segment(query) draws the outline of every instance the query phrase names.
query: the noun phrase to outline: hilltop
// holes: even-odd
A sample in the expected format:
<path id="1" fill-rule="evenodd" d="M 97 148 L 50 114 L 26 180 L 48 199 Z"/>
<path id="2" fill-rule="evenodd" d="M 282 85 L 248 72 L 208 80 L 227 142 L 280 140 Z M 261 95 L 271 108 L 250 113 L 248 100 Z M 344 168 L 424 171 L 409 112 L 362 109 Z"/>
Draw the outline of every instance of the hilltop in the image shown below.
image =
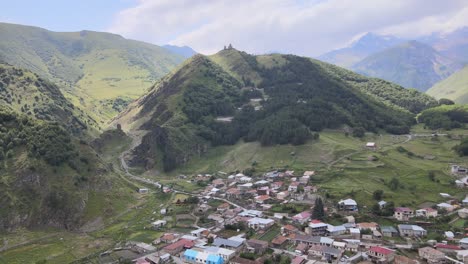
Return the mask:
<path id="1" fill-rule="evenodd" d="M 108 121 L 127 105 L 129 101 L 142 95 L 147 88 L 159 78 L 169 72 L 177 65 L 183 61 L 184 57 L 165 48 L 142 42 L 126 39 L 118 35 L 91 31 L 69 32 L 53 32 L 41 28 L 4 23 L 0 23 L 0 61 L 35 72 L 40 76 L 56 83 L 75 106 L 79 106 L 91 113 L 100 126 L 104 127 Z"/>
<path id="2" fill-rule="evenodd" d="M 437 82 L 446 78 L 458 70 L 461 69 L 462 65 L 441 54 L 431 47 L 422 43 L 415 41 L 410 41 L 371 55 L 353 66 L 352 69 L 359 73 L 384 79 L 395 83 L 407 88 L 415 88 L 421 91 L 425 91 Z"/>
<path id="3" fill-rule="evenodd" d="M 185 163 L 193 157 L 201 155 L 213 146 L 234 144 L 241 139 L 245 141 L 258 141 L 264 146 L 287 143 L 298 145 L 318 136 L 317 132 L 327 128 L 345 128 L 376 132 L 384 130 L 394 133 L 407 133 L 414 120 L 414 114 L 428 106 L 436 104 L 435 100 L 414 91 L 407 91 L 400 87 L 375 79 L 366 78 L 318 61 L 291 55 L 268 55 L 254 56 L 232 49 L 225 49 L 210 57 L 198 55 L 187 61 L 176 71 L 170 74 L 154 85 L 148 93 L 135 102 L 114 121 L 130 133 L 141 130 L 147 132 L 139 146 L 135 148 L 130 164 L 148 169 L 159 168 L 169 171 Z M 411 103 L 405 102 L 398 103 L 398 96 L 403 97 L 412 93 L 418 107 L 414 108 Z"/>

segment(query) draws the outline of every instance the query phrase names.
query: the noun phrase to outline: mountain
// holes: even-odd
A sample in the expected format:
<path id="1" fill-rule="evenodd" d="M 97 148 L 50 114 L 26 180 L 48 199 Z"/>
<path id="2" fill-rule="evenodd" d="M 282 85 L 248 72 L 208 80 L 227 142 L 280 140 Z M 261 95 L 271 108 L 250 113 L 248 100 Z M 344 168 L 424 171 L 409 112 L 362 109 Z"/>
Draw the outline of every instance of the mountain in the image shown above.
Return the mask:
<path id="1" fill-rule="evenodd" d="M 85 141 L 93 130 L 94 122 L 80 110 L 72 105 L 61 93 L 57 86 L 29 71 L 8 65 L 0 65 L 0 205 L 0 231 L 12 230 L 18 227 L 55 227 L 75 230 L 87 222 L 98 218 L 112 215 L 118 205 L 110 201 L 123 194 L 127 188 L 114 174 L 105 162 L 101 161 L 95 151 Z M 101 201 L 108 201 L 105 211 Z M 103 209 L 96 213 L 96 208 Z"/>
<path id="2" fill-rule="evenodd" d="M 468 104 L 468 66 L 465 66 L 462 70 L 456 72 L 447 78 L 437 83 L 427 91 L 427 95 L 428 94 L 438 99 L 443 98 L 451 99 L 457 103 L 464 104 Z"/>
<path id="3" fill-rule="evenodd" d="M 113 123 L 131 132 L 146 132 L 140 145 L 134 149 L 129 164 L 147 169 L 160 168 L 169 171 L 200 155 L 213 146 L 234 144 L 241 139 L 245 141 L 258 141 L 265 146 L 279 144 L 294 144 L 299 145 L 318 137 L 318 132 L 326 128 L 339 128 L 345 126 L 360 130 L 377 131 L 382 129 L 394 133 L 406 133 L 414 120 L 415 112 L 436 104 L 435 100 L 416 91 L 407 90 L 384 81 L 364 77 L 322 62 L 307 58 L 281 54 L 253 56 L 233 49 L 225 49 L 210 57 L 197 55 L 187 61 L 176 71 L 168 75 L 154 85 L 148 93 L 130 105 Z M 406 101 L 398 105 L 397 95 L 401 97 L 412 97 L 422 109 L 411 109 L 411 104 Z"/>
<path id="4" fill-rule="evenodd" d="M 369 76 L 380 78 L 387 80 L 408 88 L 415 88 L 421 91 L 425 91 L 438 81 L 446 78 L 458 70 L 461 69 L 462 65 L 444 56 L 429 46 L 416 41 L 410 41 L 382 51 L 369 56 L 352 67 L 356 72 Z"/>
<path id="5" fill-rule="evenodd" d="M 431 46 L 436 50 L 445 56 L 457 61 L 464 63 L 468 63 L 468 27 L 464 27 L 448 33 L 435 33 L 429 36 L 423 37 L 418 40 Z"/>
<path id="6" fill-rule="evenodd" d="M 129 40 L 114 34 L 89 31 L 73 32 L 53 32 L 41 28 L 4 23 L 0 23 L 0 61 L 35 72 L 40 76 L 58 84 L 65 96 L 70 99 L 75 106 L 79 106 L 85 109 L 103 126 L 133 99 L 138 98 L 155 81 L 169 72 L 177 65 L 183 61 L 184 57 L 159 46 L 133 40 Z"/>
<path id="7" fill-rule="evenodd" d="M 197 54 L 197 52 L 191 48 L 187 46 L 166 45 L 165 45 L 162 46 L 162 47 L 172 52 L 173 53 L 183 56 L 185 58 L 189 58 L 196 54 Z"/>
<path id="8" fill-rule="evenodd" d="M 366 33 L 366 34 L 353 43 L 347 47 L 340 49 L 334 50 L 324 54 L 318 57 L 318 59 L 327 62 L 340 66 L 349 68 L 356 63 L 360 61 L 366 57 L 374 53 L 379 52 L 385 49 L 399 44 L 404 42 L 405 40 L 392 36 L 388 35 L 380 35 L 372 33 Z"/>

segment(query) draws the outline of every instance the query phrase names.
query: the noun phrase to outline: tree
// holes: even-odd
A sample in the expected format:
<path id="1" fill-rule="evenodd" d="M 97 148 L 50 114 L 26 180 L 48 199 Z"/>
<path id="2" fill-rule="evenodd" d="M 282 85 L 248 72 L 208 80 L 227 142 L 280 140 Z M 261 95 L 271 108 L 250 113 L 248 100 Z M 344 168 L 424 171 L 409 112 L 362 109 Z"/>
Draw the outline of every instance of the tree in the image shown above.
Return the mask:
<path id="1" fill-rule="evenodd" d="M 398 179 L 394 177 L 394 178 L 391 179 L 389 183 L 389 188 L 394 191 L 398 189 L 400 185 L 399 181 Z"/>
<path id="2" fill-rule="evenodd" d="M 195 196 L 192 196 L 188 198 L 187 197 L 186 202 L 189 204 L 198 204 L 199 200 L 199 198 Z"/>
<path id="3" fill-rule="evenodd" d="M 429 171 L 428 173 L 428 177 L 433 183 L 435 180 L 435 172 L 433 171 Z"/>
<path id="4" fill-rule="evenodd" d="M 365 133 L 365 129 L 361 127 L 356 127 L 358 128 L 354 128 L 353 133 L 352 131 L 353 137 L 357 137 L 360 138 L 364 137 Z"/>
<path id="5" fill-rule="evenodd" d="M 373 198 L 376 200 L 381 200 L 383 198 L 384 192 L 383 190 L 377 190 L 373 192 Z"/>
<path id="6" fill-rule="evenodd" d="M 323 202 L 321 198 L 317 198 L 315 201 L 315 204 L 313 209 L 312 216 L 314 219 L 323 220 L 325 217 L 324 206 Z"/>
<path id="7" fill-rule="evenodd" d="M 372 207 L 371 209 L 374 214 L 379 215 L 381 214 L 380 207 L 381 206 L 377 203 L 375 203 Z"/>

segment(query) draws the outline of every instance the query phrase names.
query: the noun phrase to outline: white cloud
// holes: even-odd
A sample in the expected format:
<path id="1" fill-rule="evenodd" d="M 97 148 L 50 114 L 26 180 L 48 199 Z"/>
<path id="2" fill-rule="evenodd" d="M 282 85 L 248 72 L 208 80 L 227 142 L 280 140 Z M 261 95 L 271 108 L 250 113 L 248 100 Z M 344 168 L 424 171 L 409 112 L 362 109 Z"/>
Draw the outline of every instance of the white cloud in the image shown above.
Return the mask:
<path id="1" fill-rule="evenodd" d="M 169 43 L 179 45 L 187 45 L 203 53 L 214 53 L 228 43 L 232 43 L 235 47 L 253 53 L 262 53 L 272 51 L 278 51 L 313 56 L 344 45 L 353 37 L 367 31 L 390 33 L 400 35 L 419 35 L 437 31 L 446 31 L 462 25 L 468 25 L 468 6 L 466 0 L 439 1 L 435 0 L 319 0 L 314 1 L 298 0 L 240 0 L 236 1 L 220 0 L 139 0 L 134 7 L 122 11 L 116 15 L 114 22 L 109 31 L 121 34 L 127 37 L 159 44 Z"/>

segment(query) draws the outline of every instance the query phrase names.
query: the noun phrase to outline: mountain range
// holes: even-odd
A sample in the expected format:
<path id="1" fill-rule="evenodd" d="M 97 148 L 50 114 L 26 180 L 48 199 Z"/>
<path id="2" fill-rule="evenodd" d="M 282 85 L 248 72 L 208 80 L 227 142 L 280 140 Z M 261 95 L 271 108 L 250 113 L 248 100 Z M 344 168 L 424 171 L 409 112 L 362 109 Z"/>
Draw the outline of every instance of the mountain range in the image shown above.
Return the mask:
<path id="1" fill-rule="evenodd" d="M 450 33 L 435 33 L 430 36 L 422 37 L 411 40 L 399 38 L 392 36 L 369 33 L 365 35 L 347 47 L 329 52 L 318 57 L 319 59 L 341 66 L 351 69 L 365 75 L 384 79 L 401 85 L 407 88 L 415 88 L 421 91 L 426 91 L 436 83 L 446 78 L 462 68 L 467 61 L 467 52 L 468 28 L 462 28 Z"/>

